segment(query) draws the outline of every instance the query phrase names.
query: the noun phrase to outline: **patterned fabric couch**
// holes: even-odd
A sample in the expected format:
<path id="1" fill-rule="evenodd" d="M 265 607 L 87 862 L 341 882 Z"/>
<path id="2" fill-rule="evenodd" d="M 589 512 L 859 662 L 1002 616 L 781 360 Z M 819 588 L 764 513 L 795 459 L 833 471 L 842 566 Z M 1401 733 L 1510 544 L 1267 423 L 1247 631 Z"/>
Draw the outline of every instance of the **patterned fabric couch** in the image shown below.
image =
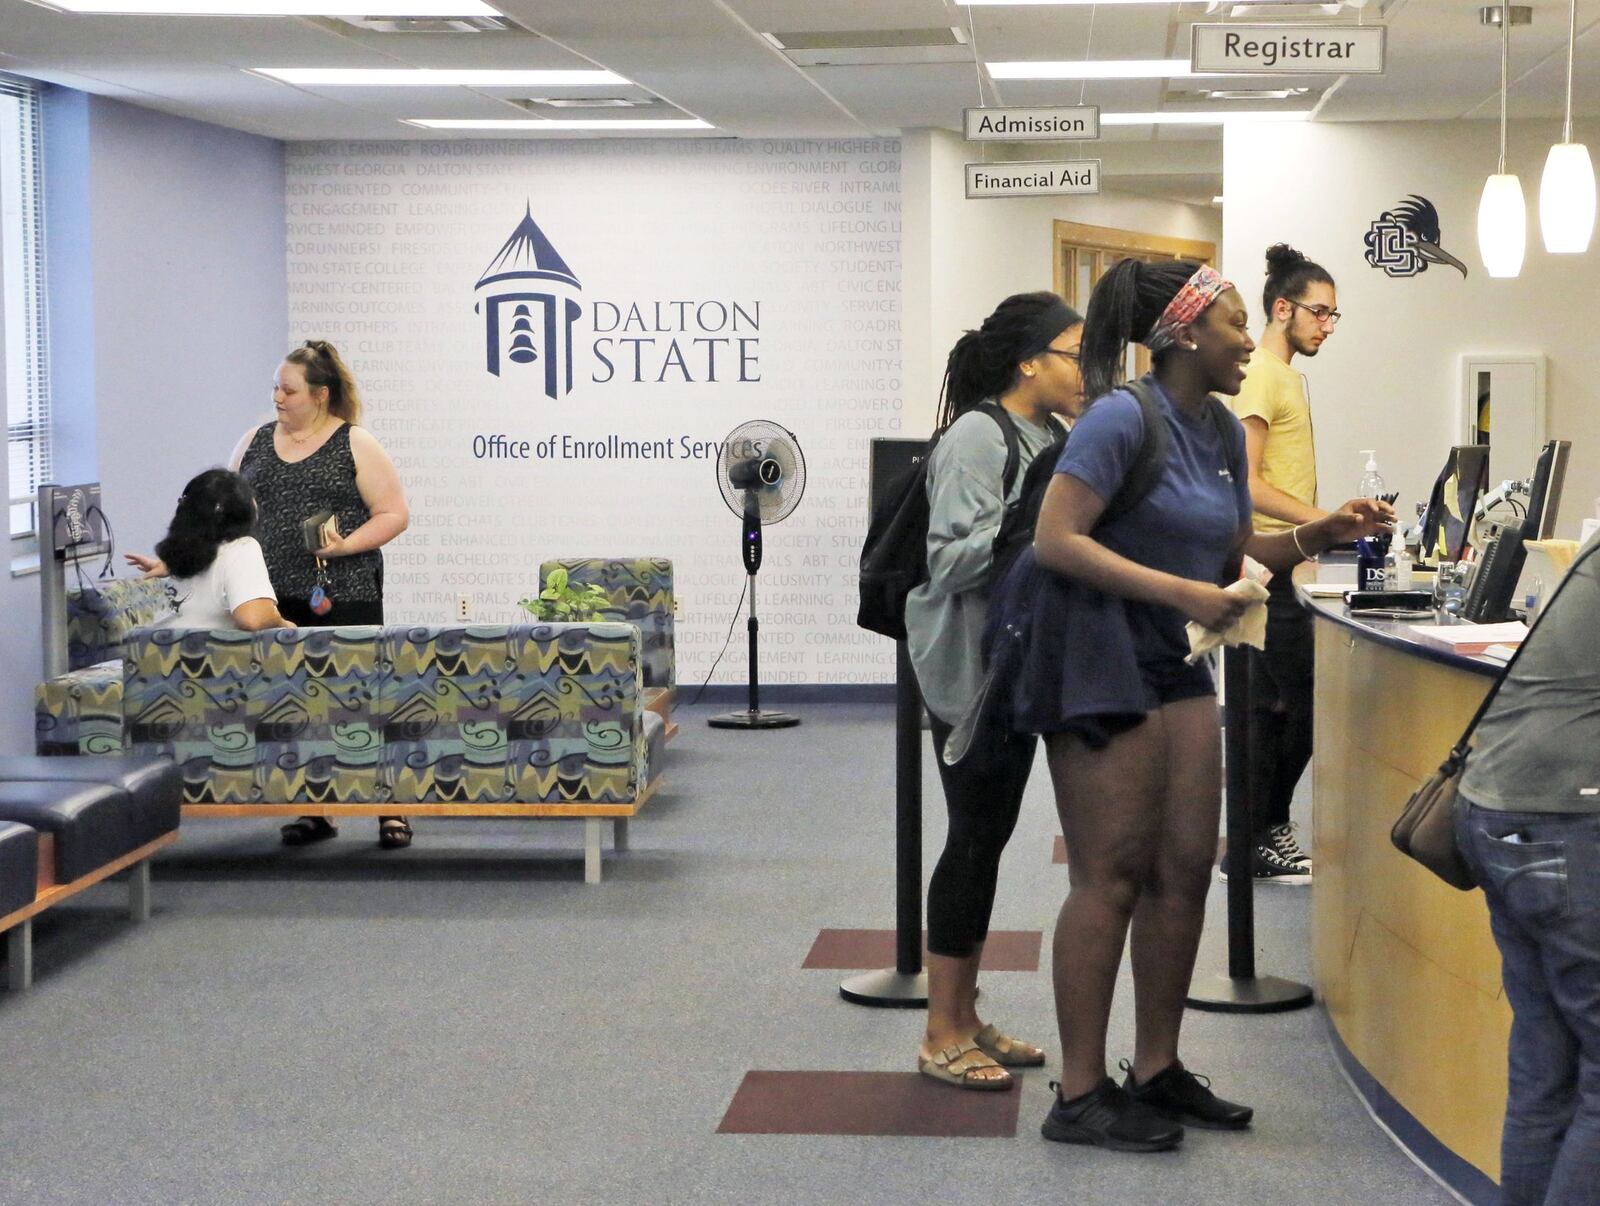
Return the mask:
<path id="1" fill-rule="evenodd" d="M 565 568 L 573 585 L 596 584 L 606 591 L 614 607 L 603 618 L 633 624 L 639 628 L 643 639 L 643 685 L 646 691 L 664 691 L 668 708 L 676 685 L 674 633 L 675 609 L 672 562 L 668 559 L 641 557 L 637 558 L 565 558 L 542 562 L 538 579 L 543 590 L 553 569 Z"/>
<path id="2" fill-rule="evenodd" d="M 37 744 L 57 746 L 64 752 L 113 753 L 121 751 L 121 710 L 122 644 L 130 633 L 167 613 L 172 606 L 165 579 L 105 579 L 82 584 L 67 591 L 67 626 L 70 672 L 40 685 L 35 689 L 36 718 L 42 726 L 36 737 Z"/>
<path id="3" fill-rule="evenodd" d="M 115 696 L 116 748 L 166 754 L 183 768 L 185 813 L 199 815 L 379 814 L 556 816 L 585 818 L 589 879 L 599 876 L 599 820 L 610 817 L 619 850 L 625 840 L 625 825 L 655 790 L 663 752 L 665 722 L 641 706 L 641 636 L 631 624 L 593 623 L 494 626 L 301 628 L 263 631 L 142 629 L 125 637 L 119 678 L 95 698 L 96 716 L 63 717 L 52 710 L 60 701 L 44 683 L 36 694 L 37 745 L 40 753 L 112 752 L 103 724 Z"/>

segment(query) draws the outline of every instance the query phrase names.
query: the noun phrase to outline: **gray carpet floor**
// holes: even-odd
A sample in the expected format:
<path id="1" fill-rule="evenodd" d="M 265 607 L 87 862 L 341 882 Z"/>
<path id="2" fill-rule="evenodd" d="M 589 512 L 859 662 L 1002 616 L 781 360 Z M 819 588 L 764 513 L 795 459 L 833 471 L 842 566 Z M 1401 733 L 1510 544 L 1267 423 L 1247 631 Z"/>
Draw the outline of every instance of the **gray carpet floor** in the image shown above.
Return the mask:
<path id="1" fill-rule="evenodd" d="M 583 885 L 577 823 L 421 820 L 412 850 L 379 852 L 371 819 L 345 820 L 340 839 L 300 851 L 277 846 L 275 821 L 193 822 L 155 864 L 155 917 L 140 927 L 124 920 L 122 888 L 102 885 L 37 922 L 35 988 L 0 996 L 0 1203 L 851 1203 L 855 1202 L 1428 1203 L 1451 1200 L 1375 1126 L 1334 1068 L 1319 1010 L 1252 1018 L 1192 1012 L 1186 1021 L 1185 1058 L 1222 1092 L 1257 1106 L 1257 1126 L 1246 1134 L 1193 1133 L 1179 1153 L 1135 1157 L 1044 1143 L 1036 1130 L 1050 1103 L 1049 1069 L 1025 1078 L 1015 1139 L 908 1139 L 718 1135 L 715 1128 L 747 1069 L 912 1070 L 921 1014 L 857 1008 L 837 996 L 839 973 L 799 968 L 819 928 L 892 926 L 892 709 L 886 706 L 797 704 L 804 726 L 770 734 L 708 730 L 702 709 L 681 709 L 664 790 L 633 825 L 633 850 L 608 859 L 602 886 Z M 984 1013 L 1014 1032 L 1054 1047 L 1047 944 L 1067 873 L 1049 861 L 1055 822 L 1042 760 L 1003 869 L 994 927 L 1045 931 L 1045 969 L 984 976 Z M 1260 971 L 1306 981 L 1309 891 L 1281 886 L 1256 892 Z M 1112 1024 L 1112 1058 L 1131 1053 L 1132 998 L 1125 978 Z M 942 843 L 942 803 L 926 756 L 928 865 Z M 1200 960 L 1224 969 L 1220 884 Z"/>

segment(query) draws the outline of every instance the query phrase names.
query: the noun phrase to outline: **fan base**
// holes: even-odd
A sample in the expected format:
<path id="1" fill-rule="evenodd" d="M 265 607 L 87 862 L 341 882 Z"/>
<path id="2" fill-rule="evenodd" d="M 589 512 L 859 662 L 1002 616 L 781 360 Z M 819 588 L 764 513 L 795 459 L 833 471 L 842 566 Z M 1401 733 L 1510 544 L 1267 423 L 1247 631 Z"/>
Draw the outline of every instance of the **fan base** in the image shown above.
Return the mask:
<path id="1" fill-rule="evenodd" d="M 792 727 L 800 724 L 800 718 L 792 714 L 769 710 L 751 710 L 747 709 L 717 715 L 709 718 L 707 724 L 715 728 L 746 729 L 768 729 Z"/>

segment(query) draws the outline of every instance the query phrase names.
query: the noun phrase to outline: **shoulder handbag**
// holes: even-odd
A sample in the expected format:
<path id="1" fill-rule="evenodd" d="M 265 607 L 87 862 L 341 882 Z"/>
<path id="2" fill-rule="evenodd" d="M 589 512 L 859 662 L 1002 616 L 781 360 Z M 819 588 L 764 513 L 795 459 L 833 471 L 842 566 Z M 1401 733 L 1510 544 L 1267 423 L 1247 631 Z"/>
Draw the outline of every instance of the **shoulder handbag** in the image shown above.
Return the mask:
<path id="1" fill-rule="evenodd" d="M 1467 727 L 1438 769 L 1411 795 L 1391 831 L 1391 842 L 1403 853 L 1411 857 L 1452 887 L 1465 891 L 1478 886 L 1475 876 L 1462 856 L 1456 839 L 1455 820 L 1460 781 L 1465 768 L 1470 739 L 1543 619 L 1581 562 L 1596 550 L 1592 548 L 1574 563 L 1485 697 Z"/>

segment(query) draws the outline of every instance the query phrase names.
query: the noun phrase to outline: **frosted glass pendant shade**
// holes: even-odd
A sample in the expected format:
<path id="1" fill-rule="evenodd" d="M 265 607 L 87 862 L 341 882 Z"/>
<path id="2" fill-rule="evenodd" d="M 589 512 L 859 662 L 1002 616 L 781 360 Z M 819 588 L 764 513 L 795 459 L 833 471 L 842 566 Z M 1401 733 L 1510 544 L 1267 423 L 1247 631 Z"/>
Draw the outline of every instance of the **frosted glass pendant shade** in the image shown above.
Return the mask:
<path id="1" fill-rule="evenodd" d="M 1588 250 L 1596 218 L 1596 181 L 1594 169 L 1586 145 L 1577 143 L 1557 143 L 1552 146 L 1548 155 L 1540 185 L 1539 204 L 1541 230 L 1546 251 L 1553 253 L 1582 253 Z"/>
<path id="2" fill-rule="evenodd" d="M 1518 276 L 1523 262 L 1526 242 L 1526 207 L 1519 178 L 1513 174 L 1494 174 L 1487 178 L 1478 209 L 1478 238 L 1480 254 L 1490 278 L 1508 278 Z"/>

